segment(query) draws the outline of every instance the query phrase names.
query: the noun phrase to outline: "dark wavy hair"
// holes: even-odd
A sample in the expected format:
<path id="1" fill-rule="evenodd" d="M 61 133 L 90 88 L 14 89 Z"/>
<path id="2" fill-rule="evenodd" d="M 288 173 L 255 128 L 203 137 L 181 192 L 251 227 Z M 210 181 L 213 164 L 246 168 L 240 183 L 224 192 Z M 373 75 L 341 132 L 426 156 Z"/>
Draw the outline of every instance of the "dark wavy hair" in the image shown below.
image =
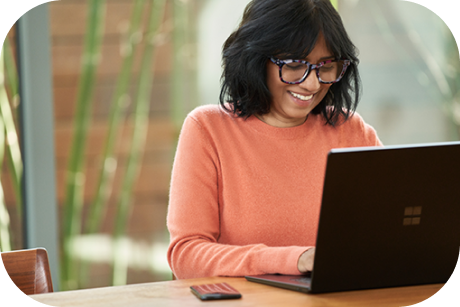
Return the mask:
<path id="1" fill-rule="evenodd" d="M 220 96 L 220 103 L 226 110 L 244 118 L 257 114 L 262 115 L 266 114 L 270 111 L 271 95 L 266 83 L 267 75 L 266 65 L 269 57 L 273 56 L 288 59 L 304 59 L 313 49 L 320 34 L 322 32 L 328 48 L 336 57 L 348 59 L 351 63 L 345 75 L 339 82 L 332 85 L 324 98 L 311 112 L 315 114 L 322 114 L 326 120 L 326 124 L 334 125 L 338 122 L 340 117 L 345 121 L 354 113 L 360 97 L 361 83 L 357 66 L 359 62 L 357 56 L 358 50 L 351 41 L 343 25 L 341 18 L 329 0 L 252 0 L 245 9 L 241 23 L 236 31 L 229 36 L 223 47 L 223 65 L 222 84 Z M 226 108 L 226 103 L 230 103 L 230 109 Z"/>

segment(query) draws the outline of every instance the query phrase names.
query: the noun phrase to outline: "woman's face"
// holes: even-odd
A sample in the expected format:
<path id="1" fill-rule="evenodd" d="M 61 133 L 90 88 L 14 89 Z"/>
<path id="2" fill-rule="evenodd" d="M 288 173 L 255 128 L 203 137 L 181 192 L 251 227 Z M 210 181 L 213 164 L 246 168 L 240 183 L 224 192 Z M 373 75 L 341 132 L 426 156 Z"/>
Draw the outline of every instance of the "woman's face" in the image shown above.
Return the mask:
<path id="1" fill-rule="evenodd" d="M 332 84 L 323 84 L 319 82 L 315 71 L 311 71 L 305 81 L 299 84 L 287 84 L 282 82 L 279 77 L 279 67 L 268 59 L 267 68 L 267 85 L 272 97 L 269 113 L 258 117 L 269 125 L 282 128 L 298 126 L 305 122 L 307 115 L 320 103 L 327 93 Z M 317 64 L 323 61 L 334 58 L 333 53 L 328 50 L 326 43 L 321 33 L 314 48 L 305 60 L 312 64 Z"/>

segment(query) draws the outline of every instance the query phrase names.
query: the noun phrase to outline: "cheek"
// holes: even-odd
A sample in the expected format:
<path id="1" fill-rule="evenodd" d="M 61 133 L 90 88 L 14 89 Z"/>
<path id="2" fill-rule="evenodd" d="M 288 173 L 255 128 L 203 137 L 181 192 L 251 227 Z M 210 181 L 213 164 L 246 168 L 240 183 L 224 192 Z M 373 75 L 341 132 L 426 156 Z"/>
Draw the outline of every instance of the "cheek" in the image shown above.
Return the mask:
<path id="1" fill-rule="evenodd" d="M 284 83 L 280 82 L 279 75 L 278 71 L 272 71 L 268 73 L 267 80 L 267 86 L 270 92 L 273 97 L 278 96 L 283 91 Z"/>
<path id="2" fill-rule="evenodd" d="M 322 84 L 320 89 L 318 99 L 319 97 L 321 101 L 326 95 L 332 85 L 333 84 Z"/>

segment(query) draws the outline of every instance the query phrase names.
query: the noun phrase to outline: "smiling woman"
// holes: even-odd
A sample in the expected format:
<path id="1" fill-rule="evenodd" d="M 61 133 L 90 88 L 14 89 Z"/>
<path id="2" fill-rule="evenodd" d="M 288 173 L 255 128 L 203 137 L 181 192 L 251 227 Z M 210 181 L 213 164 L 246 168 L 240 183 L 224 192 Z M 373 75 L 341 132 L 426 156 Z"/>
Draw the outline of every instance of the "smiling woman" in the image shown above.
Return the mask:
<path id="1" fill-rule="evenodd" d="M 346 120 L 352 114 L 357 105 L 360 95 L 360 81 L 357 66 L 359 62 L 356 48 L 350 40 L 344 28 L 340 17 L 329 1 L 305 1 L 296 4 L 297 11 L 293 11 L 291 3 L 272 11 L 270 6 L 264 6 L 256 2 L 251 2 L 246 9 L 240 26 L 227 40 L 224 46 L 223 57 L 224 66 L 223 83 L 220 100 L 225 109 L 225 102 L 231 102 L 234 113 L 242 117 L 256 115 L 261 118 L 267 114 L 272 115 L 273 106 L 277 104 L 280 97 L 273 97 L 281 93 L 271 91 L 267 86 L 274 86 L 275 70 L 271 70 L 270 56 L 283 59 L 303 60 L 308 59 L 312 64 L 331 59 L 346 60 L 348 73 L 330 82 L 334 83 L 330 90 L 325 90 L 329 83 L 321 82 L 318 70 L 316 76 L 309 78 L 306 70 L 304 76 L 307 80 L 293 80 L 300 85 L 286 88 L 298 94 L 306 96 L 319 92 L 310 105 L 314 107 L 303 113 L 303 119 L 294 120 L 292 124 L 297 125 L 305 121 L 305 117 L 308 113 L 321 114 L 325 117 L 328 123 L 334 125 L 342 114 Z M 286 122 L 275 124 L 285 127 L 292 125 Z M 299 90 L 302 85 L 314 88 Z M 327 105 L 335 107 L 327 109 Z M 317 86 L 311 83 L 318 82 Z M 342 66 L 341 72 L 345 73 Z M 354 93 L 352 98 L 349 93 Z"/>
<path id="2" fill-rule="evenodd" d="M 269 273 L 302 274 L 312 269 L 326 159 L 327 154 L 332 148 L 381 145 L 375 131 L 354 113 L 359 97 L 359 78 L 356 51 L 343 26 L 340 16 L 328 0 L 252 0 L 246 8 L 240 25 L 229 37 L 223 47 L 223 73 L 220 104 L 199 107 L 190 113 L 183 124 L 173 167 L 167 223 L 171 237 L 167 260 L 177 278 L 255 275 Z"/>
<path id="3" fill-rule="evenodd" d="M 313 67 L 309 64 L 298 65 L 293 66 L 289 64 L 280 66 L 272 61 L 267 61 L 267 86 L 272 96 L 270 112 L 267 114 L 256 115 L 260 119 L 271 126 L 280 127 L 292 127 L 300 125 L 305 122 L 309 113 L 319 105 L 326 95 L 333 82 L 336 82 L 340 75 L 336 73 L 338 67 L 333 65 L 318 67 L 316 68 L 317 74 L 312 73 Z M 327 65 L 321 60 L 335 57 L 328 49 L 322 33 L 318 39 L 315 46 L 307 59 L 313 63 L 320 63 L 320 65 Z M 335 77 L 327 83 L 319 77 L 325 73 L 320 73 L 321 69 L 328 71 L 335 71 L 333 74 Z M 342 65 L 340 71 L 344 70 Z"/>

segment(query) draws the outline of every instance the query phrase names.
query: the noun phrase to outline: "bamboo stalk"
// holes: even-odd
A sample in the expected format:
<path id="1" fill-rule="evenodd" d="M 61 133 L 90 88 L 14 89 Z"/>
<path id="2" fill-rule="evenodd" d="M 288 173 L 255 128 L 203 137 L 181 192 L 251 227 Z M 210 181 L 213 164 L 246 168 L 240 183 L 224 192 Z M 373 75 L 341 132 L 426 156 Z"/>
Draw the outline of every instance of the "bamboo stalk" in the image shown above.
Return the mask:
<path id="1" fill-rule="evenodd" d="M 130 20 L 128 32 L 126 38 L 121 47 L 122 65 L 117 81 L 115 91 L 112 98 L 108 124 L 108 130 L 102 156 L 102 164 L 99 175 L 94 199 L 89 209 L 88 221 L 85 228 L 85 233 L 92 234 L 98 232 L 103 220 L 112 188 L 113 180 L 117 166 L 117 160 L 114 153 L 114 148 L 116 139 L 121 123 L 123 112 L 127 105 L 129 84 L 133 64 L 135 47 L 140 42 L 141 36 L 141 31 L 140 27 L 142 14 L 142 10 L 145 0 L 136 0 L 134 4 Z M 80 272 L 80 281 L 86 284 L 89 263 L 83 260 Z"/>
<path id="2" fill-rule="evenodd" d="M 2 252 L 7 251 L 11 251 L 10 225 L 10 220 L 8 212 L 6 207 L 2 185 L 0 185 L 0 251 Z"/>
<path id="3" fill-rule="evenodd" d="M 3 188 L 0 180 L 0 251 L 11 251 L 11 240 L 10 235 L 11 231 L 10 226 L 10 220 L 4 197 Z M 3 64 L 3 54 L 2 52 L 0 62 L 0 100 L 2 105 L 6 103 L 9 104 L 8 99 L 4 85 Z M 5 138 L 6 128 L 4 122 L 3 116 L 0 116 L 0 162 L 3 162 L 4 158 L 5 148 Z M 0 178 L 2 169 L 0 166 Z M 0 164 L 3 165 L 3 163 Z"/>
<path id="4" fill-rule="evenodd" d="M 144 48 L 142 57 L 141 68 L 135 102 L 134 121 L 134 127 L 128 160 L 120 197 L 117 206 L 114 236 L 114 246 L 113 285 L 119 285 L 126 284 L 127 278 L 127 262 L 123 257 L 123 235 L 125 234 L 129 213 L 130 206 L 132 202 L 133 185 L 138 176 L 148 128 L 150 101 L 153 80 L 152 61 L 155 55 L 156 35 L 161 23 L 165 5 L 165 0 L 155 0 L 151 5 L 151 9 L 146 41 Z"/>
<path id="5" fill-rule="evenodd" d="M 18 84 L 18 77 L 17 68 L 15 64 L 15 60 L 13 56 L 12 47 L 7 36 L 4 43 L 3 50 L 2 63 L 5 67 L 0 70 L 4 73 L 3 85 L 5 90 L 4 97 L 0 103 L 0 115 L 3 119 L 4 128 L 6 136 L 6 161 L 10 176 L 12 186 L 16 201 L 16 209 L 18 216 L 18 221 L 22 221 L 22 185 L 23 167 L 22 158 L 16 125 L 17 121 L 17 109 L 15 109 L 19 101 Z M 14 242 L 14 233 L 10 232 L 10 241 Z M 10 95 L 12 103 L 9 102 L 8 91 Z"/>
<path id="6" fill-rule="evenodd" d="M 3 187 L 0 180 L 0 251 L 11 251 L 11 240 L 10 235 L 11 231 L 10 226 L 10 219 L 8 211 L 5 202 L 3 190 Z M 4 157 L 5 143 L 5 133 L 4 135 L 5 128 L 4 123 L 2 118 L 0 116 L 0 161 L 3 161 Z M 0 169 L 0 176 L 1 174 L 1 167 Z"/>
<path id="7" fill-rule="evenodd" d="M 119 128 L 123 110 L 126 106 L 126 102 L 128 95 L 128 87 L 131 75 L 132 66 L 133 62 L 135 45 L 139 44 L 140 28 L 140 24 L 142 12 L 142 6 L 145 0 L 136 0 L 134 6 L 131 19 L 129 32 L 127 38 L 122 47 L 122 53 L 123 61 L 121 70 L 118 78 L 115 92 L 112 99 L 111 108 L 109 118 L 109 127 L 102 156 L 103 163 L 99 177 L 95 199 L 91 206 L 88 225 L 86 229 L 86 233 L 96 233 L 102 221 L 104 209 L 111 192 L 113 178 L 116 168 L 116 160 L 114 154 L 114 145 Z"/>
<path id="8" fill-rule="evenodd" d="M 11 174 L 11 181 L 15 195 L 16 201 L 16 206 L 19 218 L 22 216 L 22 202 L 21 183 L 23 172 L 22 158 L 19 144 L 18 135 L 15 124 L 13 113 L 7 96 L 5 80 L 4 76 L 9 76 L 8 79 L 17 80 L 17 71 L 11 71 L 15 68 L 10 64 L 14 60 L 11 53 L 6 51 L 11 47 L 6 44 L 3 48 L 1 59 L 1 66 L 0 70 L 2 73 L 0 107 L 0 116 L 3 118 L 4 128 L 6 135 L 6 140 L 7 144 L 6 148 L 7 164 Z M 16 93 L 12 98 L 17 97 L 17 83 L 14 86 L 14 81 L 9 80 L 10 91 L 12 94 Z M 3 75 L 4 67 L 5 69 L 5 75 Z"/>
<path id="9" fill-rule="evenodd" d="M 100 58 L 100 47 L 102 39 L 105 11 L 106 5 L 105 0 L 89 0 L 88 22 L 85 37 L 82 70 L 79 82 L 77 105 L 77 111 L 74 126 L 75 127 L 71 152 L 66 182 L 66 190 L 64 208 L 64 214 L 62 244 L 63 251 L 61 265 L 61 282 L 63 290 L 75 289 L 77 286 L 76 274 L 77 268 L 71 256 L 72 252 L 70 246 L 74 237 L 80 233 L 81 225 L 81 214 L 83 203 L 83 188 L 85 177 L 83 170 L 85 148 L 88 128 L 90 120 L 90 110 L 94 87 L 96 71 Z"/>
<path id="10" fill-rule="evenodd" d="M 13 118 L 15 123 L 17 123 L 17 107 L 19 103 L 19 84 L 18 77 L 17 68 L 13 54 L 13 50 L 12 46 L 8 37 L 5 40 L 3 49 L 4 53 L 5 85 L 7 91 L 10 95 L 11 100 L 14 112 L 13 112 Z"/>

